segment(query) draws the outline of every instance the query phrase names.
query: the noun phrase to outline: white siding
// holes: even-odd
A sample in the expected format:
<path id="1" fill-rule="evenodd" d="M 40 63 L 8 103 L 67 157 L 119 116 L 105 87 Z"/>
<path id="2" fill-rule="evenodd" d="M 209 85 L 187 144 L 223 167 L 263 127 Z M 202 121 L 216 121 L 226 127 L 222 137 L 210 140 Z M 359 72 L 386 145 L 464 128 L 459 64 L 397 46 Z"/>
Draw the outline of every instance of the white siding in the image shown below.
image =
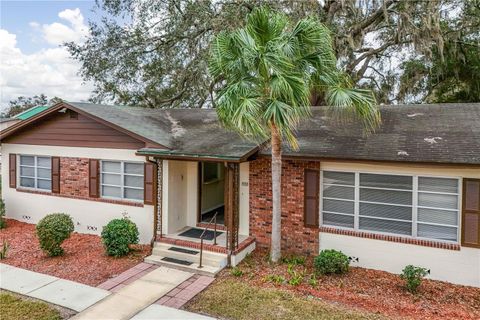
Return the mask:
<path id="1" fill-rule="evenodd" d="M 36 223 L 48 213 L 62 212 L 71 215 L 75 224 L 75 232 L 100 235 L 103 226 L 113 219 L 122 217 L 125 212 L 136 224 L 140 233 L 140 243 L 149 243 L 153 236 L 153 224 L 154 208 L 150 205 L 139 207 L 95 201 L 84 200 L 21 192 L 9 187 L 8 163 L 2 167 L 2 196 L 6 204 L 7 217 L 29 223 Z M 8 159 L 10 153 L 19 154 L 29 154 L 51 156 L 105 159 L 131 161 L 145 161 L 145 157 L 135 156 L 135 150 L 130 150 L 95 148 L 88 148 L 8 144 L 2 144 L 2 152 L 4 159 Z"/>
<path id="2" fill-rule="evenodd" d="M 399 274 L 405 266 L 410 264 L 427 268 L 432 271 L 428 278 L 460 284 L 480 287 L 480 249 L 462 247 L 460 251 L 433 248 L 422 246 L 363 238 L 325 233 L 320 233 L 320 250 L 329 249 L 334 249 L 339 250 L 352 257 L 359 257 L 359 262 L 350 265 L 386 271 Z"/>
<path id="3" fill-rule="evenodd" d="M 358 257 L 360 262 L 351 265 L 399 273 L 407 265 L 411 264 L 424 267 L 431 270 L 430 278 L 460 284 L 480 287 L 480 249 L 464 247 L 459 251 L 434 248 L 423 246 L 378 240 L 326 233 L 319 233 L 320 250 L 329 249 L 341 250 L 349 256 Z M 321 163 L 321 170 L 356 171 L 363 172 L 399 174 L 463 178 L 480 178 L 480 169 L 464 167 L 415 165 L 409 164 L 393 164 L 389 165 L 326 161 Z"/>

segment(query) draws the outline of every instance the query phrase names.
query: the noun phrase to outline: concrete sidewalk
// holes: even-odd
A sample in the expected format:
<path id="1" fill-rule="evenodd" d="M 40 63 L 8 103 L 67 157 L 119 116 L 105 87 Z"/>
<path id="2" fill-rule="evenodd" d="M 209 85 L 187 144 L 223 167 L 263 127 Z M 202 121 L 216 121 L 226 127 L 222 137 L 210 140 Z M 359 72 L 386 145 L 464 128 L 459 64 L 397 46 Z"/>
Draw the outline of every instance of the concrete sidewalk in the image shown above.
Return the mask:
<path id="1" fill-rule="evenodd" d="M 111 294 L 109 291 L 89 286 L 75 282 L 31 271 L 0 263 L 0 288 L 17 293 L 35 298 L 80 312 L 86 309 Z"/>
<path id="2" fill-rule="evenodd" d="M 140 312 L 130 320 L 214 320 L 214 318 L 193 313 L 177 309 L 155 304 L 153 304 Z"/>

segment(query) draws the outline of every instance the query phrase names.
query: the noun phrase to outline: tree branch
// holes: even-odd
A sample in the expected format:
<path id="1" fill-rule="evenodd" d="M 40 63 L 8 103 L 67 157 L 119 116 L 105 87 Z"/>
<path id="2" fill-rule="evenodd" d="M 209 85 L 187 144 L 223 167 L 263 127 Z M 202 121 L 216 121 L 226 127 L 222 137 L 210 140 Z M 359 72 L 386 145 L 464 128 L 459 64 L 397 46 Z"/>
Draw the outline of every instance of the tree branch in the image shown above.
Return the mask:
<path id="1" fill-rule="evenodd" d="M 354 38 L 359 35 L 362 31 L 378 21 L 383 19 L 385 14 L 385 9 L 389 9 L 391 6 L 399 3 L 399 0 L 388 0 L 386 1 L 385 1 L 384 5 L 378 9 L 372 14 L 354 27 L 351 32 L 352 37 Z"/>

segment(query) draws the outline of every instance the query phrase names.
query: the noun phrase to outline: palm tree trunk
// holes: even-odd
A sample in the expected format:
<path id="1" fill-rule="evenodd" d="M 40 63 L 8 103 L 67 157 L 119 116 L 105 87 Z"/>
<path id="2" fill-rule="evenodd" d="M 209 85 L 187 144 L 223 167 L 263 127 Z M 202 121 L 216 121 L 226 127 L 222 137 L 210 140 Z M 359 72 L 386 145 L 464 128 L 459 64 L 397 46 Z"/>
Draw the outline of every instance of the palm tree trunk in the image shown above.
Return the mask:
<path id="1" fill-rule="evenodd" d="M 272 225 L 270 258 L 272 262 L 278 262 L 281 257 L 281 172 L 282 168 L 281 149 L 281 137 L 276 126 L 272 124 L 271 129 L 271 137 L 272 161 L 271 165 L 272 185 Z"/>

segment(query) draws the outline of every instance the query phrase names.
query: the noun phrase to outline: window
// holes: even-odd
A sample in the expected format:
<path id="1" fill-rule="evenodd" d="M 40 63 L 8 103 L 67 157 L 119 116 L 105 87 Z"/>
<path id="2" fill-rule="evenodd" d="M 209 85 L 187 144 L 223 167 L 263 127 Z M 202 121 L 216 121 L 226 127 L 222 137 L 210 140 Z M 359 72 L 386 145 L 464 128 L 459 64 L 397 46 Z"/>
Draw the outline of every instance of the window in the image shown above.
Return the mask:
<path id="1" fill-rule="evenodd" d="M 101 197 L 133 200 L 143 200 L 144 196 L 143 188 L 144 182 L 144 163 L 136 163 L 116 161 L 101 161 Z"/>
<path id="2" fill-rule="evenodd" d="M 51 191 L 52 182 L 51 179 L 51 157 L 36 156 L 24 155 L 20 155 L 19 168 L 19 184 L 21 187 L 35 189 Z"/>
<path id="3" fill-rule="evenodd" d="M 450 241 L 458 241 L 459 207 L 459 183 L 458 179 L 379 174 L 346 172 L 323 171 L 322 186 L 322 224 L 330 226 L 366 231 L 379 232 L 430 239 Z"/>

